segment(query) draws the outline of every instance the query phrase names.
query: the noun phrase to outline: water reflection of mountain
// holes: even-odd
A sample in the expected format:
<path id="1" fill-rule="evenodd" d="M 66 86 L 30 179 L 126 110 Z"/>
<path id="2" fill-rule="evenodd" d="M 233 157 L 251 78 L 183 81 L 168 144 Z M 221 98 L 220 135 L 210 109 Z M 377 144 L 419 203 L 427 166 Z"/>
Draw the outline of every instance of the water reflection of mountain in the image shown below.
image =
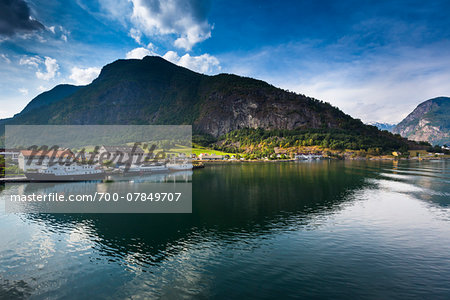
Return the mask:
<path id="1" fill-rule="evenodd" d="M 25 194 L 29 194 L 35 192 L 39 192 L 43 194 L 47 193 L 69 193 L 76 194 L 89 193 L 95 191 L 107 190 L 107 187 L 113 185 L 117 182 L 145 183 L 149 182 L 156 183 L 179 182 L 192 182 L 192 171 L 182 171 L 171 173 L 151 174 L 143 176 L 125 176 L 117 175 L 111 177 L 112 181 L 104 183 L 100 181 L 74 182 L 35 182 L 23 184 L 17 184 L 19 191 Z"/>
<path id="2" fill-rule="evenodd" d="M 136 183 L 145 182 L 161 182 L 159 183 L 168 182 L 191 182 L 192 180 L 193 170 L 187 170 L 185 171 L 172 172 L 164 173 L 160 173 L 144 175 L 136 175 L 132 174 L 122 175 L 112 175 L 108 178 L 115 181 L 132 181 Z"/>
<path id="3" fill-rule="evenodd" d="M 315 218 L 329 214 L 349 199 L 348 195 L 368 184 L 366 178 L 371 173 L 366 171 L 366 176 L 361 176 L 365 169 L 347 169 L 344 164 L 335 163 L 331 164 L 325 162 L 320 164 L 264 164 L 216 165 L 197 171 L 193 177 L 193 214 L 74 214 L 70 215 L 50 214 L 27 215 L 28 219 L 48 225 L 52 230 L 64 232 L 80 226 L 84 227 L 101 252 L 120 261 L 132 254 L 137 259 L 137 263 L 145 265 L 157 263 L 178 252 L 189 244 L 197 244 L 204 241 L 232 243 L 234 240 L 264 236 L 278 230 L 294 230 L 306 225 L 315 224 Z"/>

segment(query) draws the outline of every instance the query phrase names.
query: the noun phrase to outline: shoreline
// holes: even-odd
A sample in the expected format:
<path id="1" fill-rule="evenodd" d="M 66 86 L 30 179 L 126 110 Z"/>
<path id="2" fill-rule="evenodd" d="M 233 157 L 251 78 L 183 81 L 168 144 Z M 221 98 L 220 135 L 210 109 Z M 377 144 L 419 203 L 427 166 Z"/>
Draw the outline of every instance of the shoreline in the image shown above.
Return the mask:
<path id="1" fill-rule="evenodd" d="M 415 157 L 411 158 L 401 157 L 348 157 L 340 158 L 330 157 L 326 157 L 319 159 L 309 160 L 287 159 L 281 159 L 267 160 L 263 159 L 245 160 L 192 160 L 192 164 L 197 164 L 192 170 L 205 168 L 203 167 L 208 164 L 233 163 L 271 163 L 294 162 L 316 162 L 328 160 L 329 161 L 441 161 L 450 160 L 450 156 L 446 156 L 444 157 L 431 157 L 419 158 Z M 0 183 L 13 182 L 22 182 L 26 181 L 26 177 L 8 177 L 0 176 Z"/>
<path id="2" fill-rule="evenodd" d="M 231 163 L 241 163 L 264 162 L 270 163 L 279 162 L 311 162 L 329 160 L 333 160 L 340 161 L 338 160 L 347 161 L 419 161 L 446 160 L 450 160 L 450 157 L 431 157 L 423 158 L 419 159 L 415 157 L 414 158 L 394 157 L 369 157 L 371 158 L 363 157 L 355 157 L 351 158 L 347 157 L 343 158 L 326 157 L 321 159 L 315 160 L 308 160 L 286 159 L 281 159 L 267 160 L 263 159 L 245 160 L 193 160 L 193 163 L 211 164 L 218 163 L 224 163 L 222 162 Z"/>

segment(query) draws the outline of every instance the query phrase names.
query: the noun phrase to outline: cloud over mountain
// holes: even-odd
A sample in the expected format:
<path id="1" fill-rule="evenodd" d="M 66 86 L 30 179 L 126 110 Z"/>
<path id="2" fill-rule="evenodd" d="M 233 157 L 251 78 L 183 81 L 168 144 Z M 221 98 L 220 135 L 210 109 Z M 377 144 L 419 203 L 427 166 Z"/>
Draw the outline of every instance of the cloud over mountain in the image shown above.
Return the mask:
<path id="1" fill-rule="evenodd" d="M 75 67 L 71 69 L 71 75 L 68 77 L 77 85 L 86 85 L 92 82 L 100 73 L 101 69 L 96 67 L 82 68 Z"/>
<path id="2" fill-rule="evenodd" d="M 131 19 L 136 28 L 147 35 L 175 35 L 176 39 L 173 44 L 179 48 L 190 50 L 194 45 L 211 37 L 211 32 L 212 26 L 208 23 L 207 16 L 210 4 L 209 1 L 201 0 L 171 0 L 167 1 L 157 0 L 130 0 L 133 4 L 133 10 Z"/>
<path id="3" fill-rule="evenodd" d="M 169 51 L 162 57 L 171 62 L 180 66 L 202 73 L 212 73 L 221 69 L 219 60 L 215 57 L 208 54 L 204 54 L 197 56 L 192 56 L 188 53 L 180 57 L 175 51 Z"/>
<path id="4" fill-rule="evenodd" d="M 47 56 L 44 58 L 37 56 L 24 56 L 19 60 L 19 65 L 27 65 L 37 69 L 36 74 L 35 72 L 37 78 L 47 81 L 54 78 L 58 73 L 60 67 L 56 59 Z"/>
<path id="5" fill-rule="evenodd" d="M 126 53 L 126 59 L 141 59 L 146 56 L 152 55 L 154 53 L 149 50 L 143 47 L 138 47 L 140 48 L 136 48 Z"/>

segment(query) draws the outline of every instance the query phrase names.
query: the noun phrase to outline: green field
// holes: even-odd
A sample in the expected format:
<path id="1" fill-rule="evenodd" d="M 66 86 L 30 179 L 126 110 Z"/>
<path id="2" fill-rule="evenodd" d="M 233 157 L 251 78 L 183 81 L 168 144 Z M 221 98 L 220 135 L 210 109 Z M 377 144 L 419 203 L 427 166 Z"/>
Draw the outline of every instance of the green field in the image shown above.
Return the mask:
<path id="1" fill-rule="evenodd" d="M 165 151 L 168 154 L 175 154 L 179 153 L 192 154 L 199 155 L 202 153 L 221 155 L 229 155 L 230 157 L 236 153 L 230 153 L 218 150 L 215 150 L 200 146 L 201 145 L 193 144 L 191 148 L 177 144 L 176 146 Z M 88 146 L 84 148 L 86 152 L 90 152 L 94 150 L 94 146 Z M 132 146 L 133 144 L 134 143 L 129 143 L 126 145 Z M 143 151 L 148 152 L 148 148 Z M 73 149 L 76 150 L 82 150 L 80 149 Z M 157 148 L 156 152 L 159 152 Z"/>
<path id="2" fill-rule="evenodd" d="M 217 150 L 210 149 L 194 144 L 193 143 L 193 148 L 185 147 L 179 145 L 178 144 L 176 148 L 171 148 L 166 152 L 170 154 L 175 153 L 186 153 L 184 154 L 191 153 L 197 155 L 197 156 L 203 153 L 221 155 L 227 155 L 231 156 L 236 154 L 232 153 L 229 153 Z"/>

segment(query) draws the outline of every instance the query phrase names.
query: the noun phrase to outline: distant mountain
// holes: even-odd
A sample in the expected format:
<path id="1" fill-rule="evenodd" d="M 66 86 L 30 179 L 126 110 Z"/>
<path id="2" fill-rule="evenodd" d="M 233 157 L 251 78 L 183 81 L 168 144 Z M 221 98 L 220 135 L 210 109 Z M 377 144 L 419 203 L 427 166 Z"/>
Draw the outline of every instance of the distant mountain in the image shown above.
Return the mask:
<path id="1" fill-rule="evenodd" d="M 232 131 L 248 128 L 271 130 L 292 130 L 305 129 L 328 130 L 347 130 L 365 137 L 368 141 L 373 140 L 391 141 L 391 145 L 405 145 L 404 141 L 366 125 L 327 103 L 302 95 L 280 89 L 262 81 L 229 74 L 221 74 L 213 76 L 203 75 L 173 64 L 160 57 L 146 57 L 141 60 L 119 60 L 105 66 L 97 79 L 87 86 L 79 87 L 64 85 L 42 94 L 32 100 L 28 106 L 11 120 L 4 122 L 8 124 L 69 124 L 73 125 L 94 124 L 192 124 L 194 134 L 209 136 L 216 138 Z M 345 143 L 353 143 L 350 137 Z"/>
<path id="2" fill-rule="evenodd" d="M 367 124 L 377 127 L 380 130 L 385 130 L 391 132 L 392 130 L 396 125 L 394 124 L 386 123 L 372 122 Z"/>
<path id="3" fill-rule="evenodd" d="M 403 120 L 393 129 L 393 133 L 397 133 L 411 140 L 418 141 L 426 141 L 432 144 L 444 145 L 445 144 L 450 145 L 450 97 L 438 97 L 426 101 L 420 104 Z"/>

